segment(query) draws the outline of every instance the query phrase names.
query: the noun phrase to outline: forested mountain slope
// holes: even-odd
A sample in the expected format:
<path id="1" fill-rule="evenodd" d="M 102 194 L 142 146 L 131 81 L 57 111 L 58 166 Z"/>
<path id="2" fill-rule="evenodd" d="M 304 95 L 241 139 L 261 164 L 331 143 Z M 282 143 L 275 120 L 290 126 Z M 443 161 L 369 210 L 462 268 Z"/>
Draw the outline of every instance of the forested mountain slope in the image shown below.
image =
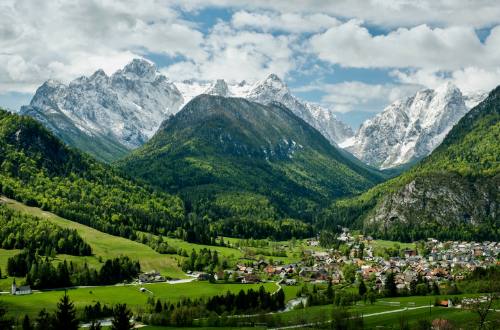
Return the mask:
<path id="1" fill-rule="evenodd" d="M 240 98 L 230 98 L 207 95 L 202 95 L 195 98 L 177 114 L 164 122 L 155 136 L 145 145 L 120 162 L 119 166 L 128 173 L 134 173 L 154 185 L 169 192 L 180 193 L 191 208 L 214 219 L 226 219 L 222 232 L 230 231 L 235 235 L 244 230 L 245 220 L 275 220 L 290 217 L 302 220 L 311 220 L 317 210 L 331 199 L 362 192 L 382 180 L 382 175 L 377 171 L 349 159 L 333 146 L 317 131 L 282 105 L 276 103 L 267 106 Z"/>
<path id="2" fill-rule="evenodd" d="M 500 216 L 499 212 L 500 196 L 500 87 L 496 87 L 486 99 L 467 114 L 453 127 L 439 147 L 419 164 L 400 176 L 377 186 L 357 197 L 334 202 L 323 214 L 319 226 L 332 228 L 338 225 L 363 228 L 366 233 L 390 239 L 411 240 L 429 237 L 463 239 L 500 239 Z"/>
<path id="3" fill-rule="evenodd" d="M 120 175 L 116 170 L 74 150 L 69 148 L 32 118 L 14 115 L 0 109 L 0 193 L 30 205 L 35 205 L 67 218 L 116 235 L 134 238 L 136 230 L 162 233 L 175 230 L 184 224 L 184 210 L 182 201 L 178 198 L 164 193 L 155 193 L 150 189 Z"/>

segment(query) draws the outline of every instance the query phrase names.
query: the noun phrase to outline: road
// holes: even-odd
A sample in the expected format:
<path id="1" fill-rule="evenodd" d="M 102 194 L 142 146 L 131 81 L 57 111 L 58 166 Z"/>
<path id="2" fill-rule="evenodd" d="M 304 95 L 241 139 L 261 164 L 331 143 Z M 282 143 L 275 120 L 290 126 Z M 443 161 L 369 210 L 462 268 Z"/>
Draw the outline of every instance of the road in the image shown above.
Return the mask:
<path id="1" fill-rule="evenodd" d="M 363 318 L 387 314 L 396 313 L 412 310 L 426 308 L 431 308 L 435 306 L 429 305 L 425 306 L 423 306 L 407 308 L 397 309 L 399 310 L 393 310 L 362 315 Z M 271 330 L 290 329 L 299 328 L 313 326 L 318 325 L 318 323 L 307 323 L 305 324 L 301 324 L 289 326 L 274 328 Z M 323 322 L 322 324 L 332 323 L 330 319 L 329 321 Z"/>

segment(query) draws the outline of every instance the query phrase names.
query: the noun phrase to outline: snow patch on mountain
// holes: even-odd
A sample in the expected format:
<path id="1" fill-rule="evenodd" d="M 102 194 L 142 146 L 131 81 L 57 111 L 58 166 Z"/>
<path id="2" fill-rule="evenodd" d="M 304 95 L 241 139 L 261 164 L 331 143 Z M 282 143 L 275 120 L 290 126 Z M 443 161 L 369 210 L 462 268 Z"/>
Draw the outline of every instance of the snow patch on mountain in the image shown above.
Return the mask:
<path id="1" fill-rule="evenodd" d="M 476 93 L 465 97 L 458 88 L 451 83 L 446 83 L 435 90 L 429 89 L 422 90 L 407 99 L 399 100 L 390 105 L 374 117 L 364 122 L 354 137 L 343 142 L 340 146 L 345 148 L 367 164 L 384 169 L 402 165 L 426 156 L 432 152 L 443 140 L 452 127 L 467 113 L 469 109 L 484 99 L 484 93 Z"/>
<path id="2" fill-rule="evenodd" d="M 289 108 L 292 112 L 315 128 L 327 138 L 334 145 L 340 143 L 353 136 L 352 129 L 337 118 L 331 110 L 318 105 L 300 100 L 293 95 L 285 83 L 276 74 L 270 74 L 263 80 L 253 83 L 242 81 L 238 83 L 229 83 L 222 79 L 220 79 L 212 83 L 208 82 L 187 81 L 176 83 L 177 88 L 181 91 L 186 104 L 194 97 L 201 94 L 208 94 L 229 97 L 241 97 L 259 103 L 267 105 L 273 102 L 278 102 Z"/>
<path id="3" fill-rule="evenodd" d="M 45 117 L 43 121 L 51 123 L 50 128 L 57 131 L 60 125 L 56 122 L 60 117 L 54 115 L 63 115 L 73 122 L 83 133 L 92 136 L 102 135 L 113 138 L 126 147 L 132 149 L 144 144 L 156 131 L 164 119 L 176 113 L 184 102 L 182 95 L 175 85 L 164 76 L 158 73 L 155 66 L 146 60 L 136 59 L 109 77 L 102 69 L 97 71 L 89 77 L 83 76 L 74 80 L 67 85 L 57 81 L 49 80 L 39 87 L 29 105 L 21 108 L 21 114 L 31 115 L 38 118 Z"/>

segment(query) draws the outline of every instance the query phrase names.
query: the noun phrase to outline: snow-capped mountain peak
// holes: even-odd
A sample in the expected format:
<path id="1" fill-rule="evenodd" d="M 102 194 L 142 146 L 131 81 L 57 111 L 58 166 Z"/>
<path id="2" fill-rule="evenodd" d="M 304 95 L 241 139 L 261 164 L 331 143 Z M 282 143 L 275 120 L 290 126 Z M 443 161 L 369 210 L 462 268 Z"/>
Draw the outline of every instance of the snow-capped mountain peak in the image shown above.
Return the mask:
<path id="1" fill-rule="evenodd" d="M 156 67 L 153 63 L 143 59 L 133 59 L 130 63 L 125 66 L 122 70 L 118 70 L 114 75 L 121 75 L 125 76 L 130 79 L 141 79 L 152 80 L 158 75 Z"/>
<path id="2" fill-rule="evenodd" d="M 210 86 L 204 93 L 205 94 L 221 96 L 226 97 L 232 96 L 232 93 L 231 93 L 227 84 L 224 79 L 218 79 L 215 83 Z"/>
<path id="3" fill-rule="evenodd" d="M 73 141 L 67 139 L 66 143 L 76 143 L 85 138 L 77 135 L 82 133 L 95 139 L 102 137 L 123 149 L 131 149 L 139 146 L 146 142 L 156 131 L 160 125 L 168 116 L 177 112 L 183 102 L 183 97 L 175 85 L 169 82 L 167 78 L 158 73 L 155 66 L 146 60 L 136 59 L 108 77 L 103 70 L 98 70 L 89 77 L 79 77 L 66 85 L 59 82 L 49 80 L 40 86 L 36 92 L 29 106 L 21 107 L 21 113 L 32 116 L 44 123 L 63 139 L 68 136 L 70 127 Z"/>
<path id="4" fill-rule="evenodd" d="M 434 90 L 430 89 L 425 89 L 406 99 L 396 101 L 374 117 L 364 122 L 354 138 L 345 141 L 342 145 L 356 156 L 368 164 L 382 168 L 389 168 L 405 164 L 412 161 L 417 160 L 431 153 L 442 141 L 451 128 L 465 115 L 473 104 L 473 102 L 465 103 L 467 98 L 463 96 L 459 88 L 448 81 Z M 479 96 L 474 100 L 480 102 Z"/>
<path id="5" fill-rule="evenodd" d="M 258 103 L 269 104 L 273 102 L 278 102 L 283 104 L 298 116 L 315 128 L 327 138 L 332 144 L 336 144 L 340 143 L 353 135 L 352 130 L 346 125 L 335 117 L 332 111 L 315 104 L 302 101 L 295 97 L 291 92 L 287 85 L 275 74 L 270 74 L 263 80 L 255 84 L 248 94 L 247 98 Z"/>

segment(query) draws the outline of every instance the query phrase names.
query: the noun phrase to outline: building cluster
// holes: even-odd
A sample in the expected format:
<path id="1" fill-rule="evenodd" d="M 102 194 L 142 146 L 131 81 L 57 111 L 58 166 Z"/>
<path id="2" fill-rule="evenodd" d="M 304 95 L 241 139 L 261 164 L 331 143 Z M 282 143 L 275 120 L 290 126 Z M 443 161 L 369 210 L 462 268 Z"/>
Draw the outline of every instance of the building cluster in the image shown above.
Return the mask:
<path id="1" fill-rule="evenodd" d="M 498 263 L 498 258 L 500 254 L 500 242 L 460 242 L 456 241 L 440 242 L 434 239 L 430 239 L 426 242 L 424 251 L 418 251 L 414 249 L 401 249 L 396 257 L 384 257 L 376 254 L 373 247 L 371 238 L 360 236 L 354 237 L 345 232 L 338 238 L 349 247 L 347 254 L 334 249 L 320 250 L 318 240 L 310 240 L 306 243 L 312 248 L 304 251 L 302 261 L 291 264 L 267 263 L 262 260 L 256 261 L 251 265 L 238 264 L 234 269 L 225 270 L 215 274 L 215 280 L 221 280 L 230 278 L 242 283 L 254 283 L 271 279 L 276 280 L 285 285 L 294 285 L 300 282 L 326 283 L 331 280 L 334 285 L 339 283 L 347 277 L 344 273 L 346 264 L 355 269 L 355 276 L 360 277 L 373 284 L 375 288 L 382 290 L 387 277 L 389 273 L 394 274 L 396 286 L 399 290 L 410 290 L 412 283 L 424 280 L 428 282 L 455 281 L 463 279 L 468 273 L 479 267 L 487 267 Z"/>

